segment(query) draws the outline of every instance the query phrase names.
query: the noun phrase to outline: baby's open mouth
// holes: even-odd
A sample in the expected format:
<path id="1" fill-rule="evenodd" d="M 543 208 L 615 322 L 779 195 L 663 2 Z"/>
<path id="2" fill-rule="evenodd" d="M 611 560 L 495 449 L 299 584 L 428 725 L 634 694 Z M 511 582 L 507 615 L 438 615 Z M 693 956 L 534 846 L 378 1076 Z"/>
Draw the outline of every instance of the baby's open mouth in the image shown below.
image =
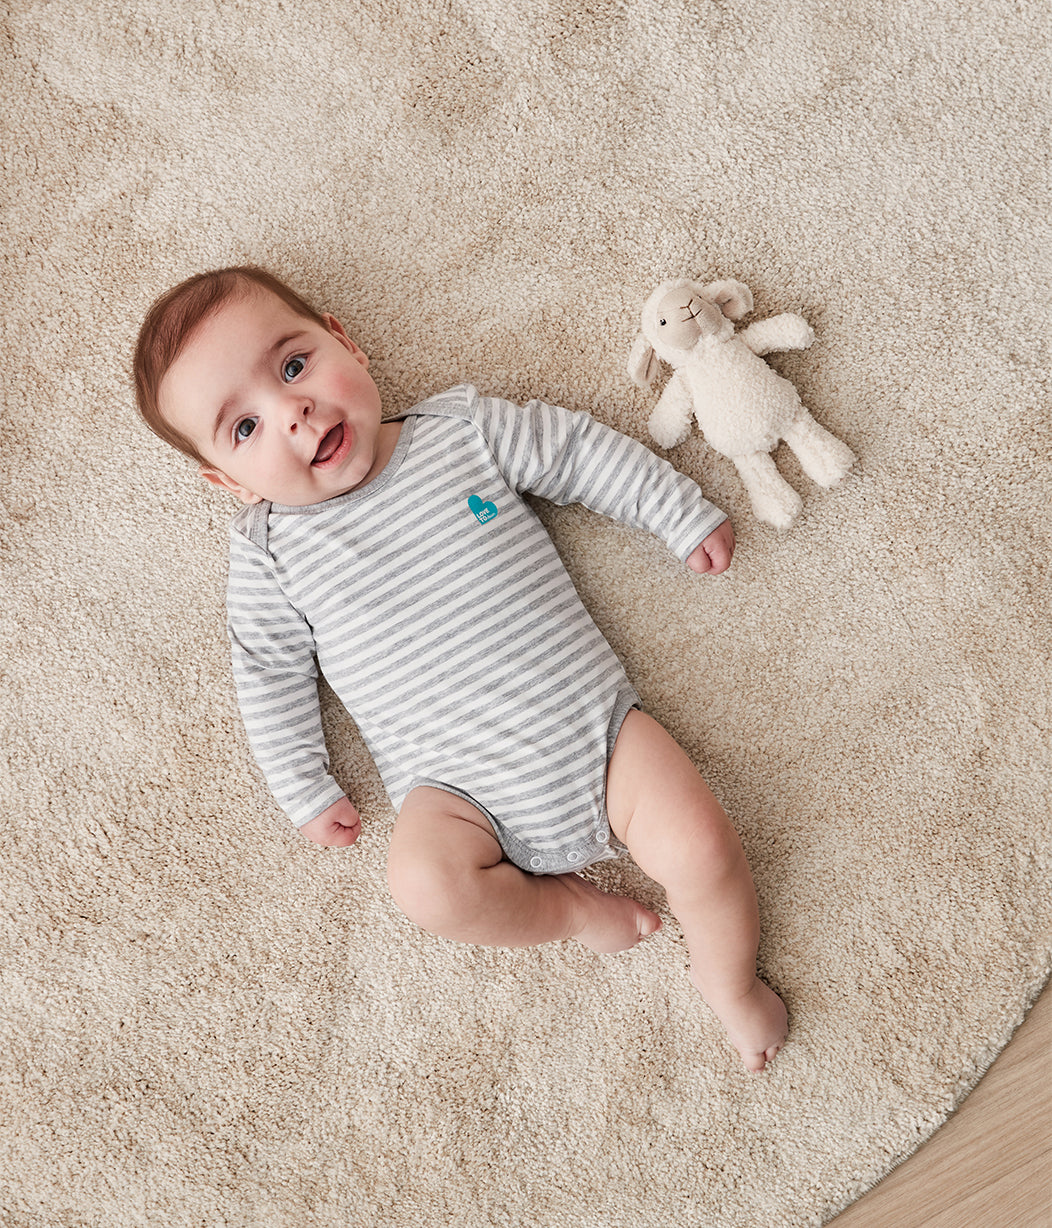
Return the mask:
<path id="1" fill-rule="evenodd" d="M 327 432 L 321 441 L 311 464 L 318 465 L 330 460 L 340 447 L 344 437 L 344 428 L 342 424 L 338 424 Z"/>

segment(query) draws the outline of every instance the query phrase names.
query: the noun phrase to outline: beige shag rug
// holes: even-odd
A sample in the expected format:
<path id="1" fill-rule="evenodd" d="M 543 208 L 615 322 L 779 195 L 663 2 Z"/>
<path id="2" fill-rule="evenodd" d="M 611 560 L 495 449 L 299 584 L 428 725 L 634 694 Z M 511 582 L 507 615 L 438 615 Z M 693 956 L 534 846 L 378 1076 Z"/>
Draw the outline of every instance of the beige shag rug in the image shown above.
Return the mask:
<path id="1" fill-rule="evenodd" d="M 786 1228 L 826 1221 L 920 1144 L 954 1109 L 1009 1038 L 1047 976 L 1050 961 L 1049 642 L 1050 19 L 1041 4 L 658 0 L 508 1 L 14 0 L 3 23 L 4 416 L 2 437 L 3 741 L 0 1219 L 12 1228 L 187 1227 Z M 764 925 L 761 968 L 791 1007 L 792 1040 L 768 1076 L 748 1077 L 690 987 L 676 923 L 630 954 L 600 958 L 572 943 L 519 952 L 467 949 L 414 931 L 387 898 L 384 861 L 393 816 L 350 722 L 326 702 L 335 765 L 365 814 L 364 838 L 348 852 L 311 847 L 285 824 L 249 758 L 228 675 L 223 603 L 228 504 L 137 423 L 127 376 L 140 314 L 159 291 L 200 268 L 247 260 L 267 264 L 342 321 L 368 352 L 391 413 L 463 379 L 518 400 L 535 395 L 585 410 L 643 440 L 652 402 L 624 374 L 641 304 L 654 284 L 679 273 L 746 280 L 759 317 L 794 309 L 815 325 L 814 349 L 771 359 L 861 460 L 845 486 L 821 492 L 783 450 L 778 462 L 806 504 L 791 533 L 757 525 L 734 469 L 694 435 L 670 456 L 733 515 L 740 543 L 733 569 L 717 581 L 691 577 L 657 542 L 573 508 L 544 513 L 583 595 L 652 710 L 687 748 L 738 824 L 755 871 Z M 659 890 L 628 863 L 606 865 L 596 878 L 665 911 Z"/>

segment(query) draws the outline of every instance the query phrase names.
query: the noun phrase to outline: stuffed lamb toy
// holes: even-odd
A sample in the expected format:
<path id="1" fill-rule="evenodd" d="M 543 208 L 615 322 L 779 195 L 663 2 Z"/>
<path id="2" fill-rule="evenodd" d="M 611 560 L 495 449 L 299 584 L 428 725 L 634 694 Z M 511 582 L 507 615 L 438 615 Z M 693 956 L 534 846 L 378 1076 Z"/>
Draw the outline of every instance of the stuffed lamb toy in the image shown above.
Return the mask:
<path id="1" fill-rule="evenodd" d="M 787 312 L 753 323 L 736 334 L 733 322 L 751 312 L 754 298 L 747 285 L 728 279 L 705 285 L 682 278 L 657 287 L 642 312 L 642 332 L 632 349 L 628 365 L 629 376 L 643 388 L 654 383 L 662 359 L 675 369 L 650 418 L 648 428 L 657 444 L 668 449 L 687 438 L 693 412 L 708 444 L 734 462 L 750 496 L 757 518 L 780 529 L 789 528 L 802 507 L 801 499 L 779 473 L 770 454 L 781 439 L 795 452 L 805 473 L 823 487 L 833 486 L 847 473 L 855 458 L 850 449 L 816 422 L 801 402 L 793 385 L 773 371 L 759 356 L 773 350 L 807 349 L 815 339 L 811 328 L 801 316 Z"/>

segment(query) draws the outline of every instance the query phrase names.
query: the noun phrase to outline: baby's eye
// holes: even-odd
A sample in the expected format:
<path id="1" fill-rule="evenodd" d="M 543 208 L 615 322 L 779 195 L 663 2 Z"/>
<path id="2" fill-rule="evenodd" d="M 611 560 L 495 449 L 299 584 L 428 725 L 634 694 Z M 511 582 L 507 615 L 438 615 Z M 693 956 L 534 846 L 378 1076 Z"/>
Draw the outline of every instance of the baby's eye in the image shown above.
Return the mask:
<path id="1" fill-rule="evenodd" d="M 305 367 L 304 356 L 294 356 L 285 362 L 282 371 L 283 377 L 286 382 L 290 382 L 301 374 Z"/>
<path id="2" fill-rule="evenodd" d="M 234 433 L 235 437 L 235 442 L 242 442 L 248 439 L 256 428 L 257 422 L 256 418 L 244 418 L 236 425 Z"/>

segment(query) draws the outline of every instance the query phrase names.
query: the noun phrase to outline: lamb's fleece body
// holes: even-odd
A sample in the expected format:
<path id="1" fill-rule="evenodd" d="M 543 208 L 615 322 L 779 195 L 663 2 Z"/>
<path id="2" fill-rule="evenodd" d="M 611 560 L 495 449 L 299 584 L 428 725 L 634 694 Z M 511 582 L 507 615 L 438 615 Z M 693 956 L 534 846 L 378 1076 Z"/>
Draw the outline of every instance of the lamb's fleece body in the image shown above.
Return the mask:
<path id="1" fill-rule="evenodd" d="M 677 394 L 689 397 L 699 427 L 710 445 L 719 452 L 731 457 L 758 451 L 771 452 L 799 416 L 803 406 L 795 387 L 758 357 L 740 336 L 726 340 L 716 337 L 703 338 L 685 363 L 674 372 L 671 382 L 677 385 Z"/>

